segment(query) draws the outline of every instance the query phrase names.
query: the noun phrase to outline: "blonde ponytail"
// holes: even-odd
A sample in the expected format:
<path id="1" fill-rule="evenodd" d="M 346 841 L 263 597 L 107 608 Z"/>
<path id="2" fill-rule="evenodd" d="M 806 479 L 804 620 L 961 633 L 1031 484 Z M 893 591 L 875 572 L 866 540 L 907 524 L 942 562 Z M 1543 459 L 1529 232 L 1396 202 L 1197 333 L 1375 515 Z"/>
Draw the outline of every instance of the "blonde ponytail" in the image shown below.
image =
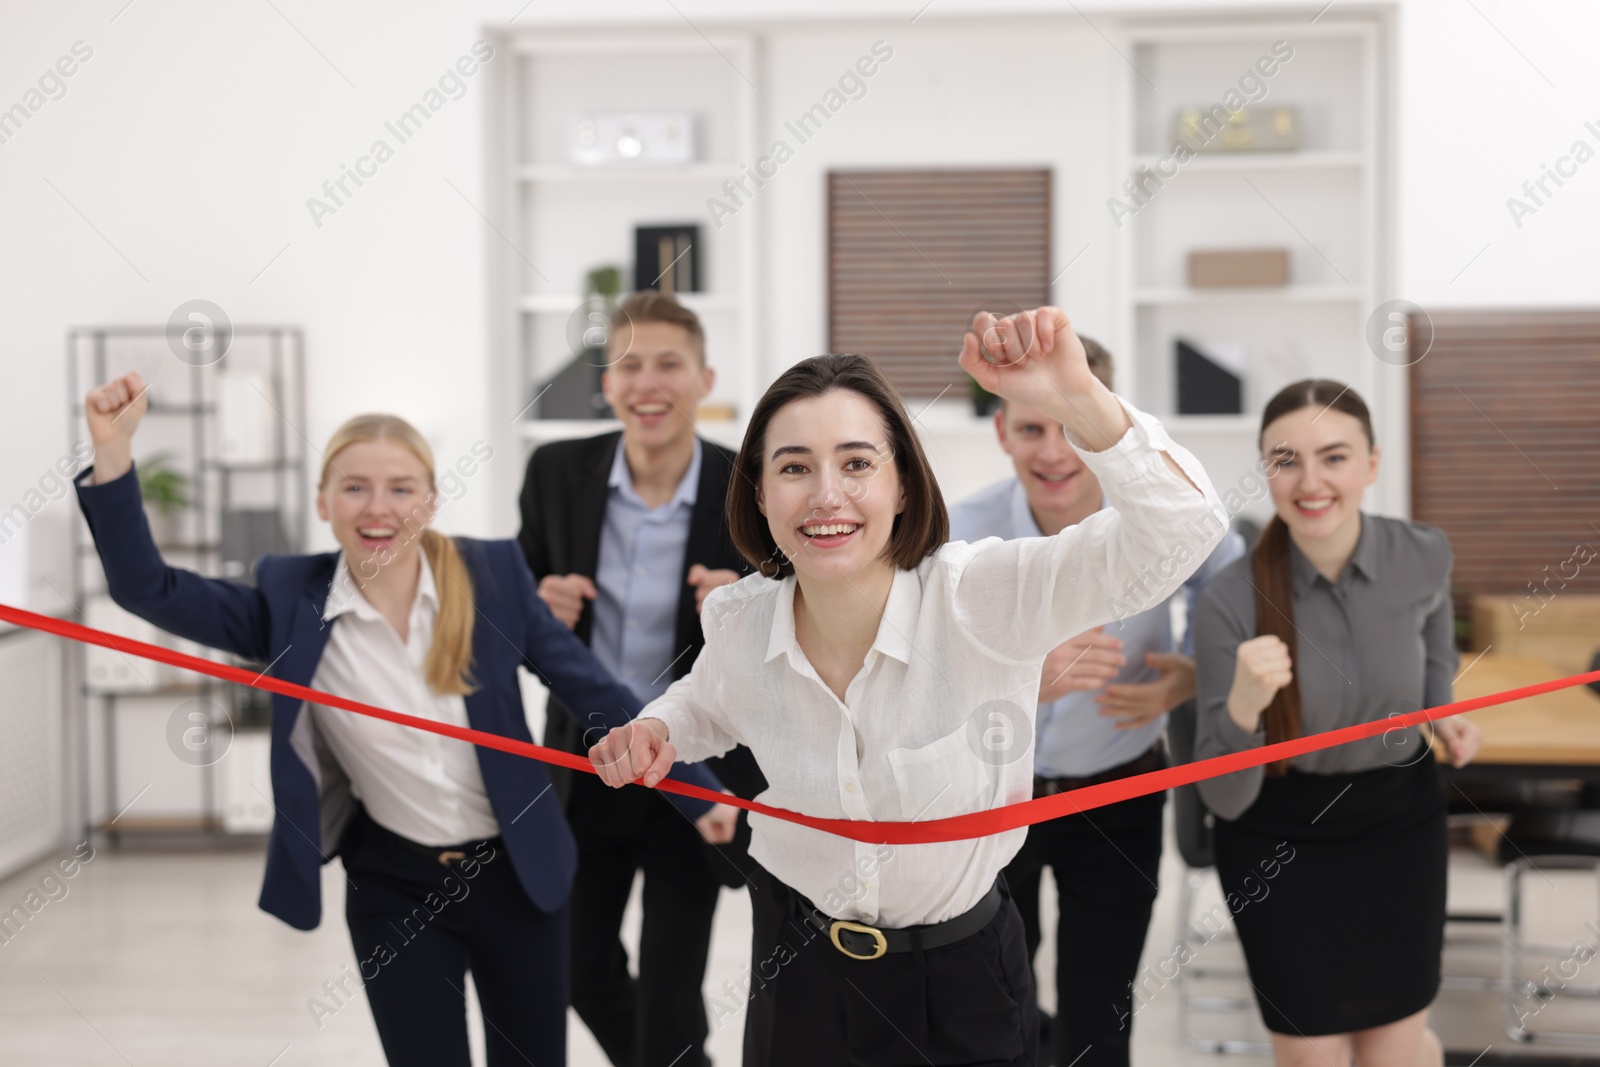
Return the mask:
<path id="1" fill-rule="evenodd" d="M 477 688 L 471 676 L 473 635 L 475 611 L 473 587 L 470 574 L 453 539 L 430 528 L 422 531 L 419 540 L 433 573 L 439 600 L 439 607 L 425 664 L 425 678 L 430 688 L 440 695 L 467 695 Z"/>
<path id="2" fill-rule="evenodd" d="M 471 675 L 475 606 L 471 576 L 453 539 L 425 526 L 417 537 L 434 576 L 439 605 L 432 639 L 425 663 L 425 681 L 439 695 L 466 695 L 478 688 Z M 407 421 L 393 414 L 361 414 L 346 421 L 334 433 L 323 453 L 324 461 L 318 486 L 325 489 L 330 473 L 337 471 L 333 461 L 340 451 L 352 444 L 383 439 L 395 441 L 414 453 L 427 470 L 430 492 L 436 492 L 434 456 L 424 437 Z"/>

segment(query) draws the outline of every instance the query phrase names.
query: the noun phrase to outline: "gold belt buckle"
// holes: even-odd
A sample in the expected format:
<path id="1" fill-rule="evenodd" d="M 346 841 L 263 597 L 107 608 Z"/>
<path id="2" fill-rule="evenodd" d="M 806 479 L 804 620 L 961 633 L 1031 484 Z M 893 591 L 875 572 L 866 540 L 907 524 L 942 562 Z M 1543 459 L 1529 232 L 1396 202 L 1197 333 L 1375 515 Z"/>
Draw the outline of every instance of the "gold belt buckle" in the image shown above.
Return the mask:
<path id="1" fill-rule="evenodd" d="M 873 960 L 885 955 L 887 951 L 887 941 L 880 929 L 855 922 L 835 919 L 830 926 L 830 937 L 833 944 L 841 953 L 858 960 Z M 840 942 L 839 933 L 841 929 L 872 935 L 875 941 L 875 952 L 870 955 L 862 955 L 848 949 Z"/>
<path id="2" fill-rule="evenodd" d="M 444 866 L 449 867 L 453 861 L 466 859 L 466 853 L 458 851 L 441 851 L 438 856 L 438 861 Z"/>

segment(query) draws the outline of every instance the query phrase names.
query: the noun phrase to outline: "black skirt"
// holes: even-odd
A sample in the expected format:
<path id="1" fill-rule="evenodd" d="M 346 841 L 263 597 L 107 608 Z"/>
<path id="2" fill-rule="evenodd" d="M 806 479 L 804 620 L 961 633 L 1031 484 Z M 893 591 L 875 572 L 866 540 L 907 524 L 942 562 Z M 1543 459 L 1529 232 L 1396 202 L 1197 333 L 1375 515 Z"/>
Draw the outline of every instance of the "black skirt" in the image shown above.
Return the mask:
<path id="1" fill-rule="evenodd" d="M 1354 1032 L 1398 1021 L 1428 1007 L 1439 989 L 1445 913 L 1447 844 L 1445 790 L 1430 750 L 1411 765 L 1340 774 L 1308 774 L 1291 769 L 1285 777 L 1265 777 L 1258 800 L 1235 821 L 1216 820 L 1215 851 L 1226 904 L 1237 929 L 1262 1017 L 1269 1030 L 1293 1037 Z"/>

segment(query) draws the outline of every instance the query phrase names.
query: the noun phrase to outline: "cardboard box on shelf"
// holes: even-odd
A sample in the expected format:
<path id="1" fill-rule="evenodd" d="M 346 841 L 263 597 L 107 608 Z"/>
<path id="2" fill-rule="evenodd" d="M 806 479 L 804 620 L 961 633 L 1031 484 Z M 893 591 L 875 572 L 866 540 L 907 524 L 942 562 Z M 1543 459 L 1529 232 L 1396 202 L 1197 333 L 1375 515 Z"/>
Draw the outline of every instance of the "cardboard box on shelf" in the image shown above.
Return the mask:
<path id="1" fill-rule="evenodd" d="M 1188 285 L 1198 288 L 1249 287 L 1285 286 L 1289 280 L 1289 254 L 1286 248 L 1254 248 L 1249 249 L 1194 250 L 1188 254 L 1187 267 Z"/>

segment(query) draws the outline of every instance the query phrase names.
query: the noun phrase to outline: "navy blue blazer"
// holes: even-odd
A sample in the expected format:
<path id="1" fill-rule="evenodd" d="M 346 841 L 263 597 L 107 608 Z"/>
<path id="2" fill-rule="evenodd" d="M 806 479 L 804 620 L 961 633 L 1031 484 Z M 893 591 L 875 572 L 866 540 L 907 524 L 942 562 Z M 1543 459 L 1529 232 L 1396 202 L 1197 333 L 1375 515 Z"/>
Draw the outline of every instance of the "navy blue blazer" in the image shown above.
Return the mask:
<path id="1" fill-rule="evenodd" d="M 337 618 L 326 623 L 321 619 L 339 558 L 336 553 L 264 557 L 256 567 L 256 585 L 207 578 L 164 563 L 151 536 L 134 471 L 103 485 L 86 484 L 92 469 L 78 478 L 77 495 L 106 572 L 109 594 L 118 605 L 170 633 L 270 666 L 272 676 L 309 687 Z M 473 630 L 473 676 L 479 688 L 464 699 L 472 728 L 530 742 L 517 676 L 519 664 L 533 671 L 586 726 L 624 724 L 642 707 L 630 689 L 614 680 L 539 598 L 521 549 L 514 540 L 454 539 L 472 578 L 477 617 Z M 271 780 L 277 812 L 270 835 L 260 907 L 298 929 L 313 929 L 321 917 L 320 866 L 336 854 L 351 808 L 347 780 L 326 747 L 319 744 L 300 700 L 272 695 Z M 476 751 L 486 790 L 515 870 L 532 903 L 547 912 L 560 908 L 569 894 L 576 866 L 576 846 L 544 763 L 480 746 Z M 691 763 L 671 776 L 716 790 L 722 788 L 710 771 Z M 668 795 L 691 818 L 709 811 L 709 803 Z"/>

